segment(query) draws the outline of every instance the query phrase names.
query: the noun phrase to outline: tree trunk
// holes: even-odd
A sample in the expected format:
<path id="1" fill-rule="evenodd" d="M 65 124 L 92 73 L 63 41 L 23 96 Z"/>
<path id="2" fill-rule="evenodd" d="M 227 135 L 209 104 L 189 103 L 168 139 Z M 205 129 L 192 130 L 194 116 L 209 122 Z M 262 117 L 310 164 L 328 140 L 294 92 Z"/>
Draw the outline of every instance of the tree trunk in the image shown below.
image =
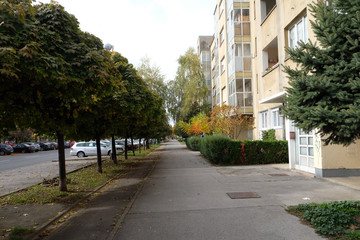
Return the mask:
<path id="1" fill-rule="evenodd" d="M 147 149 L 150 149 L 149 139 L 146 140 L 146 145 Z"/>
<path id="2" fill-rule="evenodd" d="M 115 139 L 114 135 L 110 136 L 112 137 L 112 159 L 114 163 L 115 164 L 119 163 L 117 161 L 117 155 L 116 150 Z"/>
<path id="3" fill-rule="evenodd" d="M 127 140 L 127 138 L 125 138 L 125 158 L 127 161 L 128 157 L 128 153 L 127 155 L 128 151 Z"/>
<path id="4" fill-rule="evenodd" d="M 101 173 L 103 172 L 102 169 L 101 152 L 100 139 L 101 138 L 97 136 L 96 139 L 97 154 L 97 158 L 98 172 Z"/>
<path id="5" fill-rule="evenodd" d="M 135 150 L 133 142 L 133 138 L 131 138 L 131 144 L 133 155 L 134 157 L 135 155 Z"/>
<path id="6" fill-rule="evenodd" d="M 139 147 L 139 153 L 141 153 L 141 139 L 139 139 L 139 144 L 138 149 Z"/>
<path id="7" fill-rule="evenodd" d="M 64 140 L 64 136 L 62 133 L 58 132 L 57 132 L 58 144 L 58 151 L 59 169 L 59 190 L 62 191 L 67 191 L 66 176 L 66 168 L 65 159 Z"/>

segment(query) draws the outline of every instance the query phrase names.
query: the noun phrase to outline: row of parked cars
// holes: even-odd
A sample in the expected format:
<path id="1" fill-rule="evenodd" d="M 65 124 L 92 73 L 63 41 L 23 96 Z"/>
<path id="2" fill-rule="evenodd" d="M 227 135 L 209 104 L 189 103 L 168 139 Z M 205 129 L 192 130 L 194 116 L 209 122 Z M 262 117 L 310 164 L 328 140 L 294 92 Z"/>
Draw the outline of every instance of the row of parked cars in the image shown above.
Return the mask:
<path id="1" fill-rule="evenodd" d="M 90 141 L 88 142 L 78 142 L 74 144 L 71 148 L 70 153 L 71 156 L 76 156 L 80 158 L 83 157 L 89 156 L 93 156 L 97 155 L 96 141 Z M 111 155 L 112 152 L 111 141 L 107 140 L 102 140 L 100 143 L 101 155 Z M 125 151 L 125 140 L 116 140 L 115 142 L 116 154 L 123 154 Z M 141 144 L 139 140 L 134 140 L 133 147 L 130 141 L 127 142 L 128 148 L 129 151 L 135 149 L 143 145 Z"/>
<path id="2" fill-rule="evenodd" d="M 41 151 L 53 150 L 57 149 L 58 145 L 58 143 L 54 142 L 26 142 L 18 144 L 15 144 L 7 142 L 6 144 L 0 144 L 0 156 L 5 155 L 9 155 L 14 152 L 17 153 L 29 153 Z"/>
<path id="3" fill-rule="evenodd" d="M 12 144 L 7 142 L 6 144 L 0 144 L 0 155 L 9 155 L 14 152 L 17 153 L 28 153 L 40 151 L 54 150 L 58 148 L 58 143 L 54 142 L 26 142 L 18 144 Z M 65 148 L 71 148 L 70 155 L 74 156 L 83 157 L 97 155 L 96 142 L 94 141 L 84 142 L 80 142 L 68 141 L 64 143 Z M 112 152 L 111 141 L 107 140 L 102 140 L 100 148 L 102 155 L 110 155 Z M 116 140 L 115 142 L 116 154 L 123 154 L 125 150 L 125 140 L 123 139 L 121 140 Z M 127 143 L 129 151 L 134 149 L 135 150 L 142 146 L 143 146 L 143 139 L 141 142 L 138 140 L 133 140 L 133 146 L 128 139 Z"/>

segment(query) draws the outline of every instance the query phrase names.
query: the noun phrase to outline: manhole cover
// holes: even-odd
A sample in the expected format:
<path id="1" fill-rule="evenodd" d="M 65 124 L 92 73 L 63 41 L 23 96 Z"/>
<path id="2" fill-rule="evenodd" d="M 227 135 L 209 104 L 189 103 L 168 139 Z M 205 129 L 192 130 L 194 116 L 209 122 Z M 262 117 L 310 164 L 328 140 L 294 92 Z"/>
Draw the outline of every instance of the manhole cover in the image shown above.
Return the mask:
<path id="1" fill-rule="evenodd" d="M 232 193 L 227 193 L 228 196 L 232 199 L 240 199 L 257 198 L 261 198 L 257 193 L 253 192 L 234 192 Z"/>
<path id="2" fill-rule="evenodd" d="M 269 174 L 269 175 L 274 177 L 281 176 L 290 176 L 286 174 Z"/>

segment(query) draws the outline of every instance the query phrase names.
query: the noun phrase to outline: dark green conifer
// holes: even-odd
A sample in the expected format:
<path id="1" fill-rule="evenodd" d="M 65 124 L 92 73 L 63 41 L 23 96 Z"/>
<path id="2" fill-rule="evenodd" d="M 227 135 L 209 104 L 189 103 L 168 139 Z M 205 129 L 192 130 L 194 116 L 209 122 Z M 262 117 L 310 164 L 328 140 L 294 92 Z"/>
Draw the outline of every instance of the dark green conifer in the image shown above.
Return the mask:
<path id="1" fill-rule="evenodd" d="M 316 42 L 300 43 L 296 49 L 287 49 L 290 59 L 298 64 L 297 68 L 283 67 L 288 75 L 290 87 L 286 99 L 285 113 L 289 119 L 293 120 L 297 126 L 307 131 L 316 130 L 321 134 L 325 143 L 349 145 L 360 137 L 360 11 L 360 0 L 345 1 L 341 0 L 319 1 L 309 6 L 315 21 L 310 22 L 316 38 Z"/>

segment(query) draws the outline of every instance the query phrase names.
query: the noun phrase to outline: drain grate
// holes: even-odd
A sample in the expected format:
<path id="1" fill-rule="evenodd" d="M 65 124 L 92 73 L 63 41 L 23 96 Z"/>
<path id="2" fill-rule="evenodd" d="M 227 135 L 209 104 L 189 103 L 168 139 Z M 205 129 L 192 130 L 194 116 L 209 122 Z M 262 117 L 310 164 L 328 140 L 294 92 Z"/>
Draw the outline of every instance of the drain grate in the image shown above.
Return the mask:
<path id="1" fill-rule="evenodd" d="M 232 199 L 241 199 L 256 198 L 260 198 L 262 197 L 257 194 L 258 193 L 252 192 L 234 192 L 230 193 L 227 193 L 228 196 Z"/>
<path id="2" fill-rule="evenodd" d="M 286 174 L 269 174 L 269 175 L 274 177 L 281 176 L 290 176 Z"/>

